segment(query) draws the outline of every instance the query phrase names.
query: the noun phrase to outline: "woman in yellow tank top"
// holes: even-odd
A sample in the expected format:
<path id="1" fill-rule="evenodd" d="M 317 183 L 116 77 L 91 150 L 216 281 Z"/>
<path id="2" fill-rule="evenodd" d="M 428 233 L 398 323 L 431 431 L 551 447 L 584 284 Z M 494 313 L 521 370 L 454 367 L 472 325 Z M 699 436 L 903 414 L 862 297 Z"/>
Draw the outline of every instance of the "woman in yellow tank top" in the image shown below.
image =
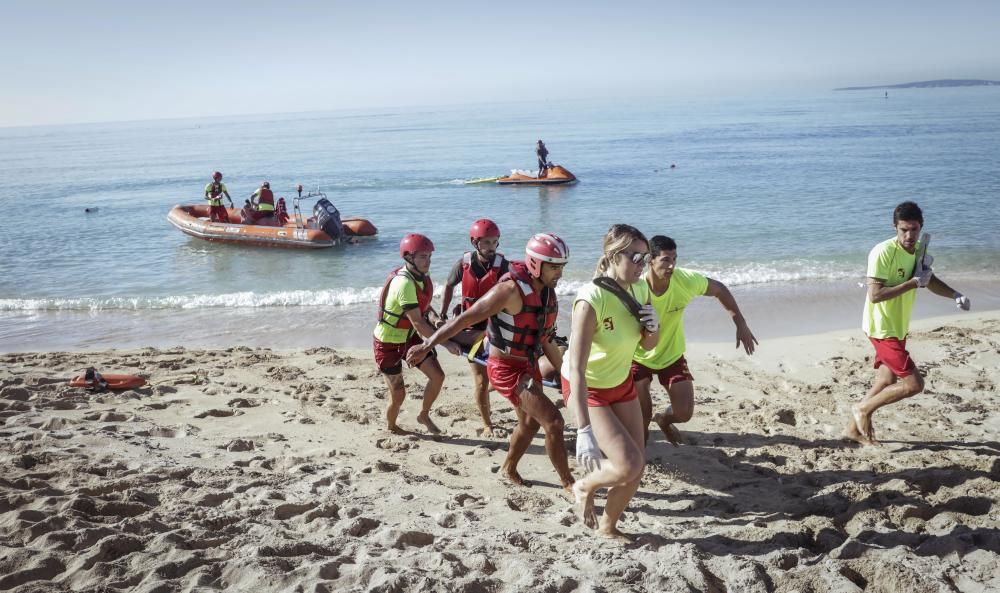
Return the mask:
<path id="1" fill-rule="evenodd" d="M 626 537 L 616 526 L 620 516 L 637 490 L 645 463 L 642 415 L 630 374 L 632 356 L 638 343 L 650 349 L 658 342 L 659 323 L 656 312 L 649 303 L 647 287 L 640 277 L 649 260 L 649 248 L 645 236 L 631 225 L 617 224 L 611 227 L 604 238 L 604 251 L 595 273 L 595 283 L 582 287 L 573 305 L 571 338 L 563 380 L 563 395 L 569 407 L 575 412 L 578 426 L 576 457 L 581 466 L 590 473 L 573 485 L 577 511 L 586 525 L 607 536 L 622 538 Z M 594 495 L 597 489 L 609 487 L 603 517 L 598 521 L 594 511 Z M 604 278 L 603 285 L 595 284 Z"/>

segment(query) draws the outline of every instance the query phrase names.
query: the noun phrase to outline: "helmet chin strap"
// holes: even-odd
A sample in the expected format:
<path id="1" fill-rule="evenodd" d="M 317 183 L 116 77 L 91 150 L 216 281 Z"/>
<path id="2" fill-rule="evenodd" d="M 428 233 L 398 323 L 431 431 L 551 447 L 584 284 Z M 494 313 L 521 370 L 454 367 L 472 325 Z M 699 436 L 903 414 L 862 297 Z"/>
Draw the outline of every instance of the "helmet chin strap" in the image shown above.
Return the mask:
<path id="1" fill-rule="evenodd" d="M 403 258 L 407 265 L 407 269 L 411 272 L 418 281 L 423 281 L 427 275 L 418 270 L 411 256 L 408 255 Z"/>

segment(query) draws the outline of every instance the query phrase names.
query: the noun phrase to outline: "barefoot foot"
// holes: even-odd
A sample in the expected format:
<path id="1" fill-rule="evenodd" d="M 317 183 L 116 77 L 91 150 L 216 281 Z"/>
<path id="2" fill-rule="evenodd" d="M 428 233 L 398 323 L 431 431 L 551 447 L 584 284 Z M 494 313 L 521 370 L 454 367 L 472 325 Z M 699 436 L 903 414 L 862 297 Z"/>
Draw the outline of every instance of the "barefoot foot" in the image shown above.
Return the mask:
<path id="1" fill-rule="evenodd" d="M 441 430 L 432 422 L 429 416 L 428 412 L 421 412 L 417 417 L 417 422 L 424 426 L 428 431 L 434 434 L 440 434 Z"/>
<path id="2" fill-rule="evenodd" d="M 505 465 L 500 469 L 504 476 L 506 476 L 509 481 L 518 486 L 531 487 L 531 483 L 522 478 L 514 467 L 509 467 Z"/>
<path id="3" fill-rule="evenodd" d="M 683 443 L 683 438 L 678 430 L 672 423 L 668 422 L 663 414 L 657 414 L 652 418 L 660 428 L 668 442 L 672 444 L 676 447 Z"/>
<path id="4" fill-rule="evenodd" d="M 865 414 L 862 410 L 860 404 L 854 404 L 851 409 L 854 424 L 858 432 L 865 440 L 870 445 L 879 445 L 878 441 L 874 438 L 874 429 L 871 422 L 870 414 Z"/>
<path id="5" fill-rule="evenodd" d="M 575 499 L 574 506 L 574 510 L 580 519 L 588 528 L 595 529 L 597 526 L 597 518 L 594 510 L 593 493 L 589 493 L 584 490 L 578 481 L 572 485 L 572 489 Z"/>

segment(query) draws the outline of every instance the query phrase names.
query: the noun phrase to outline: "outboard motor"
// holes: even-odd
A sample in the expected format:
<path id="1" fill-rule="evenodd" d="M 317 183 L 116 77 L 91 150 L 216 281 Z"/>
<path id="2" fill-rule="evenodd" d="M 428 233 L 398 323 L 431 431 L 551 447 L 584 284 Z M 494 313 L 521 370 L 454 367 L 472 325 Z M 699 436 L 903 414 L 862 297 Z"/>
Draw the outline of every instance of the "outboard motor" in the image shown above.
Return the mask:
<path id="1" fill-rule="evenodd" d="M 336 241 L 343 239 L 344 234 L 341 217 L 339 212 L 335 206 L 325 198 L 320 198 L 313 207 L 313 215 L 315 219 L 317 228 L 322 230 Z"/>

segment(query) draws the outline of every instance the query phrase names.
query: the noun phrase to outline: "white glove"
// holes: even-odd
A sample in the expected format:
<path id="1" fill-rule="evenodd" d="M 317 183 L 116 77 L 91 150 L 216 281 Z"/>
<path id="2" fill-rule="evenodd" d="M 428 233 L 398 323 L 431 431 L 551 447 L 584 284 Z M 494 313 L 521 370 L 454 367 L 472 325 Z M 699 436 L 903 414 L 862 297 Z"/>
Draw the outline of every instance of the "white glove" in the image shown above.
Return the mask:
<path id="1" fill-rule="evenodd" d="M 966 311 L 970 310 L 971 306 L 971 302 L 967 297 L 956 291 L 955 294 L 955 300 L 957 308 Z"/>
<path id="2" fill-rule="evenodd" d="M 654 333 L 658 331 L 660 327 L 659 317 L 654 307 L 650 304 L 641 305 L 639 312 L 640 318 L 640 322 L 647 332 Z"/>
<path id="3" fill-rule="evenodd" d="M 592 431 L 592 426 L 588 426 L 577 430 L 576 451 L 576 458 L 578 462 L 588 473 L 596 470 L 600 468 L 600 464 L 601 454 Z"/>
<path id="4" fill-rule="evenodd" d="M 931 266 L 934 260 L 933 256 L 926 254 L 917 265 L 913 276 L 917 279 L 919 287 L 926 287 L 931 280 L 933 272 Z"/>

